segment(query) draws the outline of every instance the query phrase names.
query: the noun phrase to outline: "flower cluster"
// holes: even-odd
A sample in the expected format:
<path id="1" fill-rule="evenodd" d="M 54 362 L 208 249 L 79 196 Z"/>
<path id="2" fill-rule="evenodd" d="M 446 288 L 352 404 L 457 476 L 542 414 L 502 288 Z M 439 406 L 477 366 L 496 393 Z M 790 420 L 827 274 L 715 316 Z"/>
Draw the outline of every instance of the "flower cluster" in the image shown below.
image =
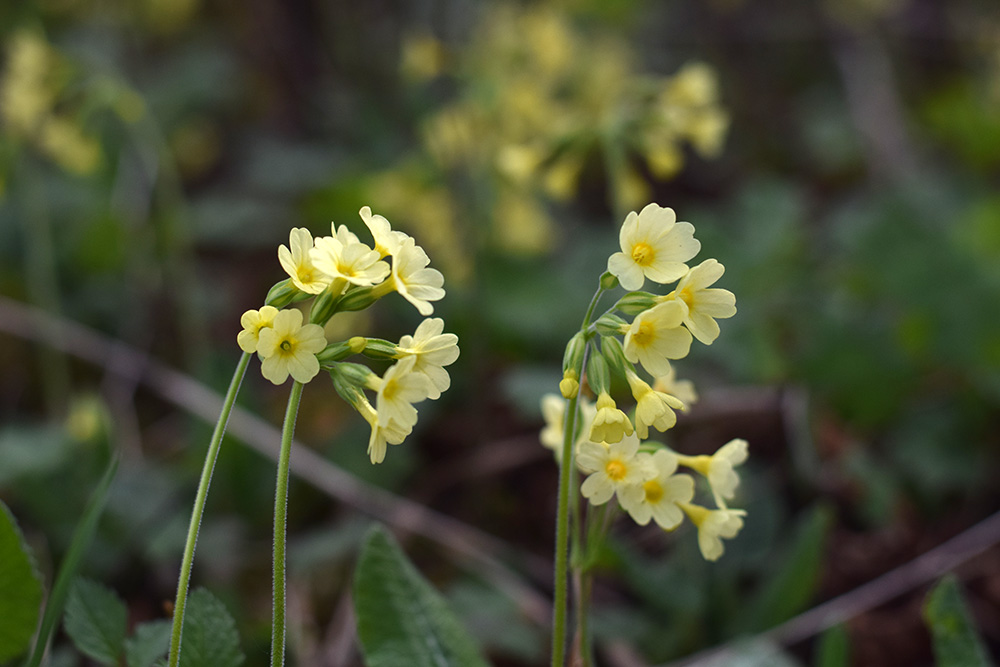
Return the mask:
<path id="1" fill-rule="evenodd" d="M 686 515 L 697 527 L 701 552 L 707 560 L 716 560 L 723 554 L 722 538 L 734 538 L 743 525 L 744 510 L 729 509 L 727 502 L 733 499 L 740 479 L 734 468 L 747 459 L 747 442 L 738 438 L 721 447 L 714 455 L 684 456 L 650 440 L 650 429 L 664 432 L 676 425 L 676 412 L 686 410 L 698 398 L 690 381 L 677 379 L 671 361 L 686 357 L 694 339 L 709 346 L 719 335 L 718 321 L 736 314 L 735 296 L 727 290 L 712 287 L 724 272 L 724 266 L 712 258 L 690 268 L 687 263 L 701 250 L 691 224 L 677 221 L 673 210 L 650 204 L 626 217 L 619 236 L 621 250 L 611 255 L 600 293 L 618 284 L 631 291 L 592 324 L 588 323 L 567 345 L 560 396 L 548 395 L 541 402 L 546 425 L 540 436 L 543 444 L 561 454 L 567 422 L 572 426 L 571 451 L 578 469 L 587 475 L 580 490 L 592 505 L 602 505 L 612 498 L 641 526 L 653 521 L 664 530 L 674 530 Z M 612 373 L 626 382 L 636 405 L 631 415 L 620 409 L 610 392 Z M 676 472 L 682 466 L 707 479 L 716 508 L 694 505 L 695 484 L 693 476 Z M 586 367 L 585 381 L 597 397 L 594 405 L 579 393 L 579 369 Z M 664 295 L 641 291 L 647 279 L 656 284 L 677 284 Z M 570 422 L 565 413 L 568 399 L 574 399 L 579 411 Z"/>
<path id="2" fill-rule="evenodd" d="M 362 310 L 393 291 L 401 295 L 424 316 L 433 314 L 433 303 L 445 296 L 443 274 L 429 267 L 429 257 L 411 236 L 391 228 L 389 221 L 364 206 L 359 214 L 373 236 L 373 246 L 366 245 L 344 225 L 331 225 L 331 235 L 315 238 L 305 228 L 292 228 L 288 246 L 280 245 L 277 258 L 289 277 L 272 288 L 263 307 L 243 313 L 237 341 L 242 351 L 260 356 L 262 375 L 275 384 L 283 384 L 290 375 L 295 382 L 308 383 L 323 369 L 329 373 L 337 392 L 369 422 L 371 429 L 368 451 L 373 464 L 383 461 L 388 444 L 399 444 L 410 434 L 418 419 L 414 403 L 437 398 L 450 387 L 450 377 L 445 368 L 459 357 L 458 336 L 445 332 L 442 318 L 424 318 L 413 335 L 404 335 L 398 343 L 359 336 L 332 343 L 327 342 L 323 326 L 338 312 Z M 395 362 L 381 377 L 364 365 L 344 360 L 356 354 Z M 313 298 L 308 322 L 304 322 L 303 311 L 289 305 Z M 375 393 L 374 405 L 364 391 Z"/>

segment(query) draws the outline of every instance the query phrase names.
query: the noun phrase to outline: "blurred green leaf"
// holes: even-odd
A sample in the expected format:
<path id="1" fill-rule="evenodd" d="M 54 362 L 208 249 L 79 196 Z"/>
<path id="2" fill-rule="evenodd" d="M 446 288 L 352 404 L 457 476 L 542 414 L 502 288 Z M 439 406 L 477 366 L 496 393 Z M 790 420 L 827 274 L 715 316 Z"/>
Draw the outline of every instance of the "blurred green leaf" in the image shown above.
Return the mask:
<path id="1" fill-rule="evenodd" d="M 65 629 L 75 645 L 82 653 L 104 665 L 116 666 L 124 650 L 127 620 L 127 610 L 125 605 L 115 592 L 99 583 L 85 579 L 76 579 L 67 600 L 64 624 Z"/>
<path id="2" fill-rule="evenodd" d="M 244 662 L 244 656 L 239 645 L 239 636 L 233 619 L 222 602 L 206 589 L 200 588 L 193 591 L 189 597 L 183 624 L 180 667 L 236 667 Z"/>
<path id="3" fill-rule="evenodd" d="M 816 667 L 848 667 L 850 663 L 850 653 L 849 636 L 844 626 L 838 625 L 827 630 L 820 636 L 815 661 Z"/>
<path id="4" fill-rule="evenodd" d="M 491 653 L 508 655 L 526 663 L 541 663 L 548 648 L 547 636 L 537 625 L 528 621 L 516 603 L 507 595 L 483 583 L 466 581 L 449 588 L 447 596 L 449 605 L 474 637 Z M 497 628 L 503 628 L 503 632 L 497 632 Z"/>
<path id="5" fill-rule="evenodd" d="M 0 432 L 0 488 L 26 476 L 43 474 L 56 468 L 66 461 L 73 449 L 72 442 L 63 429 L 55 427 L 9 427 Z"/>
<path id="6" fill-rule="evenodd" d="M 933 638 L 934 650 L 938 667 L 987 667 L 993 664 L 987 654 L 963 599 L 956 577 L 947 574 L 927 596 L 923 611 L 924 620 L 929 627 Z"/>
<path id="7" fill-rule="evenodd" d="M 165 620 L 157 620 L 141 624 L 137 627 L 133 636 L 126 640 L 125 647 L 128 667 L 150 667 L 168 652 L 172 628 L 172 622 Z"/>
<path id="8" fill-rule="evenodd" d="M 29 550 L 11 512 L 4 503 L 0 501 L 0 584 L 0 631 L 0 663 L 21 654 L 28 648 L 38 620 L 42 597 L 42 586 Z"/>
<path id="9" fill-rule="evenodd" d="M 474 641 L 456 618 L 440 595 L 413 566 L 397 544 L 382 526 L 375 526 L 370 532 L 360 555 L 354 581 L 354 599 L 359 637 L 368 667 L 470 667 L 487 665 Z"/>

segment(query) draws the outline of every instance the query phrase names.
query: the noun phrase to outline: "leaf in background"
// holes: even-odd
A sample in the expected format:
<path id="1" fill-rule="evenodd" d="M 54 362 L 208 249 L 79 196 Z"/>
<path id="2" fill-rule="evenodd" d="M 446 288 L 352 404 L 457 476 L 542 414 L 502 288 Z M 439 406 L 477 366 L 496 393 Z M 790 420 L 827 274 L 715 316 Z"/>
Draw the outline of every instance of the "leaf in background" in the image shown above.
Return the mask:
<path id="1" fill-rule="evenodd" d="M 746 616 L 752 629 L 759 631 L 772 627 L 790 618 L 805 607 L 813 597 L 823 562 L 823 549 L 833 517 L 829 508 L 821 505 L 814 508 L 798 527 L 797 534 L 786 555 L 756 598 L 752 607 L 753 612 Z"/>
<path id="2" fill-rule="evenodd" d="M 955 575 L 948 575 L 928 594 L 923 611 L 924 620 L 931 630 L 937 667 L 987 667 L 993 664 L 989 659 L 963 600 Z"/>
<path id="3" fill-rule="evenodd" d="M 75 645 L 82 653 L 102 664 L 116 666 L 124 650 L 127 620 L 127 610 L 125 605 L 115 592 L 99 583 L 85 579 L 77 579 L 71 589 L 66 605 L 64 624 L 65 629 Z"/>
<path id="4" fill-rule="evenodd" d="M 816 667 L 848 667 L 850 663 L 850 651 L 849 636 L 844 626 L 838 625 L 827 630 L 820 636 L 815 661 Z"/>
<path id="5" fill-rule="evenodd" d="M 26 650 L 35 631 L 42 599 L 42 586 L 27 546 L 12 514 L 4 503 L 0 500 L 0 619 L 4 619 L 0 626 L 0 662 L 13 658 Z"/>
<path id="6" fill-rule="evenodd" d="M 167 620 L 157 620 L 142 624 L 137 627 L 133 637 L 126 640 L 125 647 L 128 667 L 152 667 L 157 660 L 167 654 L 172 630 L 172 623 Z"/>
<path id="7" fill-rule="evenodd" d="M 354 580 L 354 599 L 359 637 L 368 667 L 466 667 L 487 666 L 475 643 L 448 608 L 443 599 L 412 565 L 400 548 L 382 526 L 375 526 L 368 535 L 359 558 Z"/>
<path id="8" fill-rule="evenodd" d="M 205 589 L 200 588 L 193 591 L 189 597 L 183 625 L 180 659 L 180 667 L 237 667 L 243 663 L 244 656 L 239 646 L 239 638 L 234 621 L 221 601 Z"/>

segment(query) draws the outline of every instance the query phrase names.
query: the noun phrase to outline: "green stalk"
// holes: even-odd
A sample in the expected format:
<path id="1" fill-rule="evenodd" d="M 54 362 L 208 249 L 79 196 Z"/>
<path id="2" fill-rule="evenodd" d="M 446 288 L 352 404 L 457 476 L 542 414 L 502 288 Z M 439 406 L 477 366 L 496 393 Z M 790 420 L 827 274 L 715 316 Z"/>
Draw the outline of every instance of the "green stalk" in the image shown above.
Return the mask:
<path id="1" fill-rule="evenodd" d="M 278 462 L 274 517 L 273 596 L 271 667 L 280 667 L 284 664 L 285 642 L 285 618 L 286 598 L 285 563 L 288 487 L 290 455 L 295 423 L 303 386 L 300 382 L 294 381 L 291 389 L 282 432 L 281 448 Z"/>
<path id="2" fill-rule="evenodd" d="M 252 354 L 244 353 L 241 358 L 235 371 L 226 395 L 220 415 L 212 436 L 206 456 L 191 518 L 179 576 L 175 603 L 168 666 L 178 667 L 182 637 L 183 621 L 196 543 L 213 472 L 229 417 Z"/>
<path id="3" fill-rule="evenodd" d="M 569 491 L 573 457 L 574 431 L 577 419 L 578 405 L 578 396 L 574 396 L 567 405 L 564 424 L 564 440 L 560 467 L 556 535 L 552 654 L 552 667 L 563 667 L 565 661 L 568 573 Z M 585 331 L 588 327 L 596 305 L 604 290 L 600 286 L 594 296 L 586 313 L 581 329 Z M 586 354 L 583 354 L 576 372 L 577 377 L 581 379 Z"/>

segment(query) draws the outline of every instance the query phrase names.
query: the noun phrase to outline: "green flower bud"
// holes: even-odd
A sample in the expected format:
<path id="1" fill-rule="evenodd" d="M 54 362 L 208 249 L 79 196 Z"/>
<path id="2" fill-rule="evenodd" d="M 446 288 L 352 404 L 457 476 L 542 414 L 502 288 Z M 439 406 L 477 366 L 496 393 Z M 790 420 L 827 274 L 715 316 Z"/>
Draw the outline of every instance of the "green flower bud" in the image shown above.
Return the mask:
<path id="1" fill-rule="evenodd" d="M 363 397 L 363 393 L 360 387 L 353 383 L 343 374 L 337 371 L 337 366 L 329 372 L 334 387 L 338 394 L 349 404 L 356 409 Z"/>
<path id="2" fill-rule="evenodd" d="M 657 305 L 657 296 L 648 292 L 636 291 L 624 295 L 616 304 L 615 308 L 623 313 L 627 315 L 634 316 Z"/>
<path id="3" fill-rule="evenodd" d="M 274 285 L 269 291 L 265 301 L 265 305 L 273 306 L 280 309 L 291 303 L 303 300 L 308 298 L 313 295 L 303 292 L 293 285 L 289 278 Z"/>
<path id="4" fill-rule="evenodd" d="M 618 278 L 609 272 L 605 272 L 600 278 L 600 287 L 604 290 L 610 290 L 616 288 L 619 284 Z"/>
<path id="5" fill-rule="evenodd" d="M 602 353 L 605 358 L 614 372 L 624 377 L 627 370 L 634 370 L 633 366 L 625 357 L 622 343 L 615 337 L 609 336 L 602 338 Z"/>
<path id="6" fill-rule="evenodd" d="M 602 336 L 614 336 L 622 333 L 628 329 L 628 325 L 624 319 L 613 314 L 609 313 L 604 315 L 595 322 L 595 326 L 598 332 Z"/>
<path id="7" fill-rule="evenodd" d="M 587 341 L 583 331 L 576 333 L 569 341 L 564 351 L 563 368 L 564 373 L 569 370 L 577 369 L 581 367 Z"/>
<path id="8" fill-rule="evenodd" d="M 322 367 L 323 366 L 328 366 L 334 362 L 338 362 L 360 351 L 353 342 L 355 338 L 335 343 L 329 345 L 316 355 Z M 362 344 L 365 339 L 361 338 Z M 362 351 L 364 346 L 362 345 Z"/>
<path id="9" fill-rule="evenodd" d="M 359 311 L 365 309 L 377 301 L 381 297 L 375 291 L 373 287 L 356 287 L 349 290 L 341 299 L 337 306 L 337 312 Z"/>
<path id="10" fill-rule="evenodd" d="M 587 381 L 593 391 L 598 394 L 608 392 L 611 384 L 610 373 L 608 363 L 602 354 L 595 350 L 588 358 L 587 369 Z"/>
<path id="11" fill-rule="evenodd" d="M 397 359 L 405 355 L 400 355 L 398 351 L 398 345 L 392 342 L 381 339 L 371 338 L 367 338 L 364 350 L 364 355 L 374 359 Z"/>
<path id="12" fill-rule="evenodd" d="M 321 326 L 325 325 L 338 309 L 338 303 L 341 298 L 341 293 L 343 286 L 339 281 L 333 281 L 329 287 L 318 295 L 312 305 L 309 318 L 310 323 L 318 324 Z"/>
<path id="13" fill-rule="evenodd" d="M 362 364 L 347 362 L 340 362 L 334 364 L 330 369 L 330 374 L 351 385 L 358 389 L 368 386 L 369 381 L 377 375 L 367 367 Z"/>

